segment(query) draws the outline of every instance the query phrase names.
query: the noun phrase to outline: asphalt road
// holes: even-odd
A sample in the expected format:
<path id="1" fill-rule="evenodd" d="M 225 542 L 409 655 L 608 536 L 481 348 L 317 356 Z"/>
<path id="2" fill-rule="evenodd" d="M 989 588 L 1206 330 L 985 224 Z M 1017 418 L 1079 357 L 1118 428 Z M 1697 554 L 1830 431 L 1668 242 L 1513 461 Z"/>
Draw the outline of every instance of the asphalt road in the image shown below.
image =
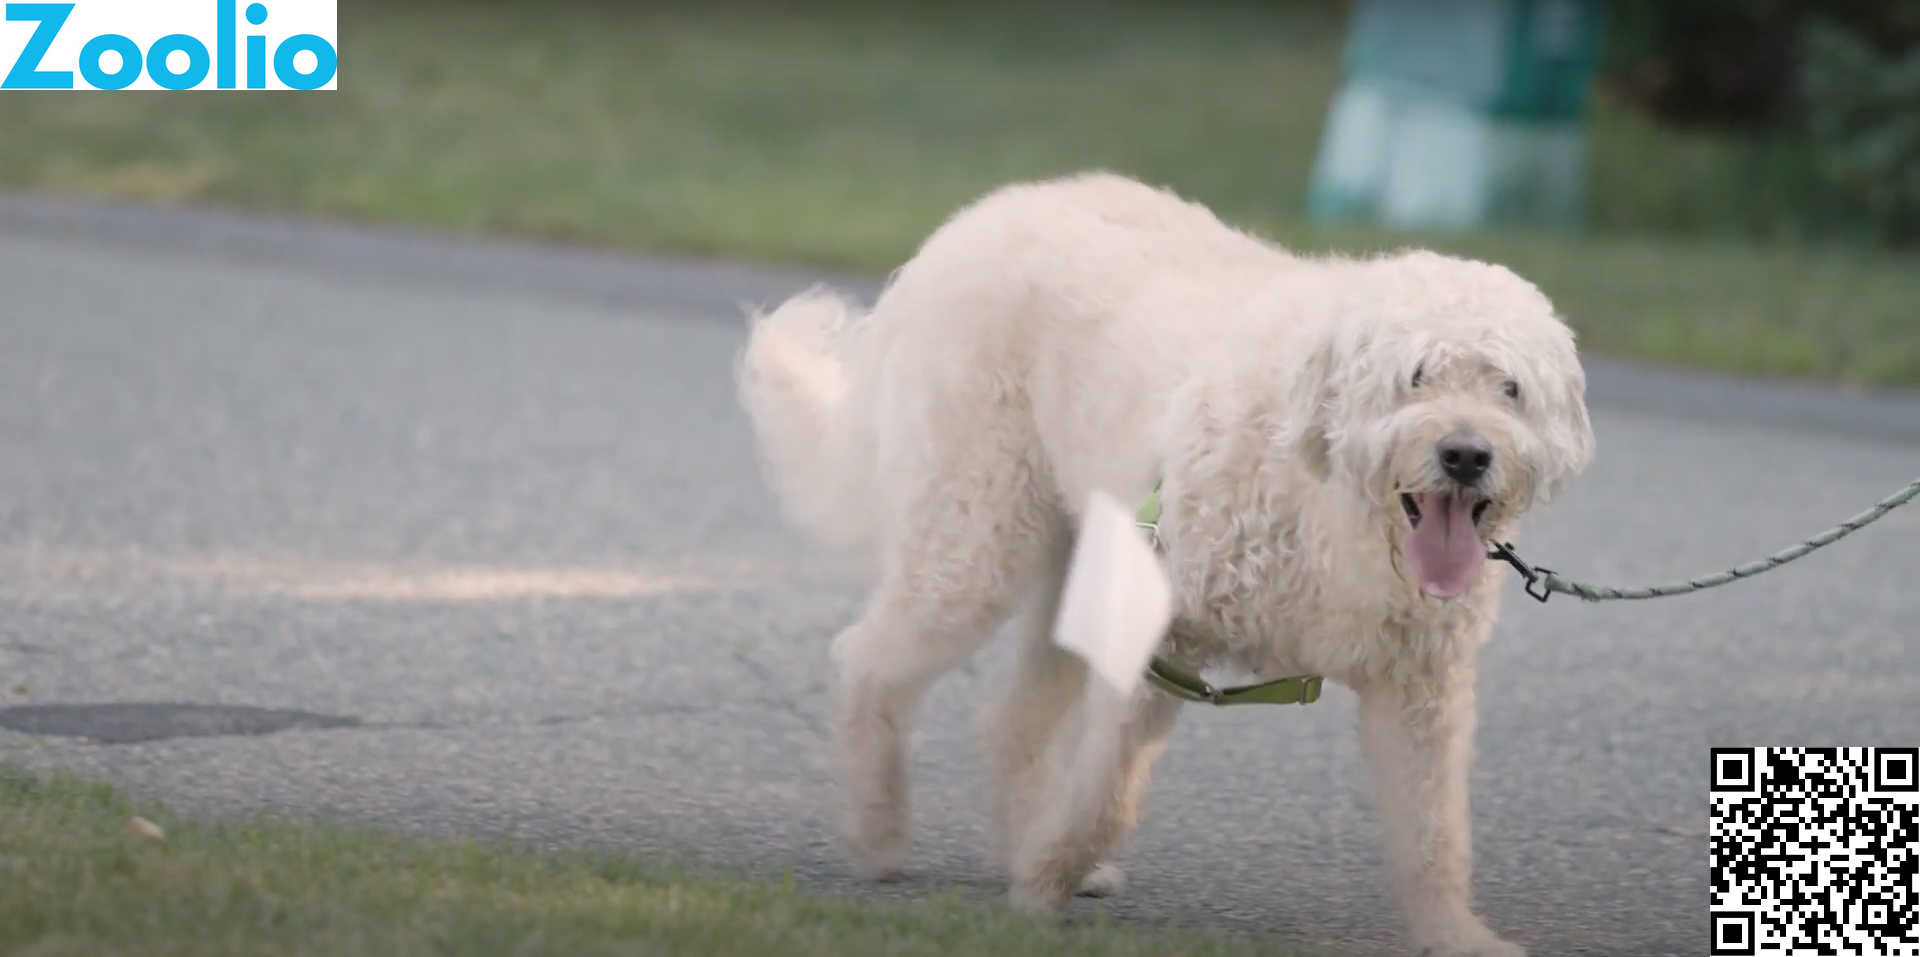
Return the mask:
<path id="1" fill-rule="evenodd" d="M 812 276 L 187 213 L 150 213 L 0 196 L 0 709 L 0 760 L 93 773 L 194 811 L 317 813 L 425 833 L 616 848 L 857 894 L 1000 893 L 982 856 L 977 764 L 965 718 L 1008 661 L 997 653 L 932 695 L 915 764 L 918 828 L 911 881 L 878 890 L 856 885 L 833 839 L 822 730 L 825 642 L 851 613 L 857 586 L 779 529 L 731 396 L 727 366 L 744 330 L 732 303 L 773 298 Z M 1707 747 L 1718 744 L 1913 744 L 1920 741 L 1919 507 L 1786 571 L 1702 596 L 1651 603 L 1537 606 L 1515 593 L 1484 663 L 1475 798 L 1478 902 L 1492 925 L 1544 954 L 1689 954 L 1705 952 Z M 1770 550 L 1857 510 L 1920 472 L 1920 398 L 1753 385 L 1597 361 L 1590 363 L 1600 456 L 1581 486 L 1520 539 L 1525 555 L 1588 578 L 1632 582 L 1711 570 Z M 1155 781 L 1145 823 L 1124 857 L 1134 883 L 1123 899 L 1074 906 L 1144 920 L 1223 925 L 1342 952 L 1386 953 L 1395 940 L 1348 693 L 1334 689 L 1313 708 L 1188 710 Z"/>

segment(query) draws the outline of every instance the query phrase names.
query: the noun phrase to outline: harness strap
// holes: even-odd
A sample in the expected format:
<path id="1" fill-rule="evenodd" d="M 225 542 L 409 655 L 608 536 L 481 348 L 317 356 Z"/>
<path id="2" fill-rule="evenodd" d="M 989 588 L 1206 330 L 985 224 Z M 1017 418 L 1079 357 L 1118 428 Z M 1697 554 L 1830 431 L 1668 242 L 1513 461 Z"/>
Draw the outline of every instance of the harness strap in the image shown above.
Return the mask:
<path id="1" fill-rule="evenodd" d="M 1166 693 L 1185 700 L 1221 706 L 1245 704 L 1311 704 L 1319 699 L 1324 678 L 1317 675 L 1293 676 L 1249 685 L 1221 688 L 1213 685 L 1197 674 L 1178 667 L 1156 656 L 1149 664 L 1146 676 L 1149 681 Z"/>
<path id="2" fill-rule="evenodd" d="M 1163 692 L 1184 700 L 1221 706 L 1245 704 L 1311 704 L 1319 699 L 1323 680 L 1319 675 L 1292 676 L 1248 685 L 1220 688 L 1194 673 L 1156 656 L 1149 663 L 1146 678 Z M 1158 531 L 1161 508 L 1160 489 L 1157 485 L 1136 511 L 1136 523 L 1149 537 L 1156 552 L 1162 547 Z"/>

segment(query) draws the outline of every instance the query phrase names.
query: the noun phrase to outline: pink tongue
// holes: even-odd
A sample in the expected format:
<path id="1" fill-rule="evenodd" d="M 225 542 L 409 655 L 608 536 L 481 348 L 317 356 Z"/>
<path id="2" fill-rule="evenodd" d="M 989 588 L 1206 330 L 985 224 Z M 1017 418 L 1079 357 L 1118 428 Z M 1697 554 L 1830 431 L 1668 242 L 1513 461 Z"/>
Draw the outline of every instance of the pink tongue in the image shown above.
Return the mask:
<path id="1" fill-rule="evenodd" d="M 1440 598 L 1455 598 L 1468 588 L 1485 559 L 1485 549 L 1471 516 L 1472 504 L 1466 496 L 1447 493 L 1425 493 L 1412 496 L 1423 518 L 1403 540 L 1402 551 L 1414 570 L 1424 594 Z"/>

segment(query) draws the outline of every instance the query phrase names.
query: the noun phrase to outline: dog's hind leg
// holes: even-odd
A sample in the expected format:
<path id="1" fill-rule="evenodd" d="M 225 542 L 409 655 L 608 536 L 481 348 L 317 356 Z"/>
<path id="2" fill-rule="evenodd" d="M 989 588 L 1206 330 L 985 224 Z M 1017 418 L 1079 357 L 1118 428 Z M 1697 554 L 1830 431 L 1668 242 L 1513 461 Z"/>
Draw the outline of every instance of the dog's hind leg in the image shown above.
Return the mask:
<path id="1" fill-rule="evenodd" d="M 1061 535 L 1052 544 L 1014 626 L 1019 646 L 1017 661 L 1004 694 L 987 709 L 983 730 L 987 754 L 991 808 L 991 833 L 995 855 L 1010 872 L 1020 836 L 1026 829 L 1047 774 L 1044 758 L 1067 712 L 1074 706 L 1082 691 L 1086 669 L 1081 659 L 1056 645 L 1053 632 L 1071 549 L 1071 536 Z"/>
<path id="2" fill-rule="evenodd" d="M 911 500 L 920 503 L 883 556 L 883 574 L 860 619 L 837 636 L 831 649 L 836 675 L 835 743 L 844 804 L 842 830 L 862 874 L 879 879 L 897 875 L 905 862 L 908 825 L 907 738 L 911 716 L 921 695 L 937 678 L 973 654 L 1010 614 L 1045 561 L 1049 541 L 1063 534 L 1064 519 L 1045 497 L 1034 469 L 993 449 L 969 449 L 972 457 L 953 456 L 936 475 L 965 474 L 965 487 L 935 490 Z"/>
<path id="3" fill-rule="evenodd" d="M 1080 735 L 1061 774 L 1053 778 L 1020 839 L 1014 858 L 1011 902 L 1022 910 L 1048 912 L 1060 909 L 1077 890 L 1095 894 L 1117 890 L 1122 876 L 1102 860 L 1135 828 L 1153 762 L 1162 754 L 1180 703 L 1144 686 L 1125 698 L 1100 681 L 1084 683 Z"/>
<path id="4" fill-rule="evenodd" d="M 1004 609 L 989 600 L 963 612 L 942 614 L 919 607 L 921 601 L 900 587 L 882 584 L 859 620 L 836 636 L 831 653 L 836 674 L 835 747 L 843 801 L 842 832 L 862 876 L 878 880 L 898 876 L 904 864 L 908 840 L 907 736 L 917 702 L 933 681 L 962 660 L 993 632 Z"/>
<path id="5" fill-rule="evenodd" d="M 1081 659 L 1055 644 L 1054 627 L 1071 550 L 1071 536 L 1060 535 L 1045 558 L 1026 602 L 1014 619 L 1014 631 L 1020 644 L 1016 666 L 1004 695 L 987 710 L 984 731 L 988 766 L 993 854 L 1011 874 L 1020 837 L 1027 830 L 1047 782 L 1049 764 L 1044 758 L 1060 736 L 1064 720 L 1082 694 L 1087 670 Z M 1145 748 L 1127 773 L 1126 796 L 1110 805 L 1118 820 L 1132 820 L 1152 757 Z M 1100 863 L 1087 876 L 1077 889 L 1080 895 L 1102 897 L 1120 892 L 1126 877 L 1115 864 Z"/>
<path id="6" fill-rule="evenodd" d="M 1125 888 L 1125 873 L 1106 859 L 1137 827 L 1153 767 L 1163 753 L 1181 703 L 1155 693 L 1136 707 L 1129 746 L 1130 756 L 1121 767 L 1117 783 L 1095 824 L 1093 841 L 1099 850 L 1095 867 L 1078 882 L 1077 893 L 1093 897 L 1113 896 Z"/>

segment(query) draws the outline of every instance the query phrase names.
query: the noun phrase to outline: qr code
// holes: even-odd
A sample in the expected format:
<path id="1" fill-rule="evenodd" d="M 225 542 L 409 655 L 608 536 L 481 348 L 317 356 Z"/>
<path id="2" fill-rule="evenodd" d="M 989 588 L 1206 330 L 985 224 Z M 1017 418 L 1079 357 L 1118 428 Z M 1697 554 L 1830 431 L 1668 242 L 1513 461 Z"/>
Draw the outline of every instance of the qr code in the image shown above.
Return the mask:
<path id="1" fill-rule="evenodd" d="M 1920 788 L 1916 787 L 1918 748 L 1758 748 L 1711 748 L 1710 855 L 1712 955 L 1920 955 L 1920 912 L 1916 908 L 1916 842 L 1920 840 Z"/>

